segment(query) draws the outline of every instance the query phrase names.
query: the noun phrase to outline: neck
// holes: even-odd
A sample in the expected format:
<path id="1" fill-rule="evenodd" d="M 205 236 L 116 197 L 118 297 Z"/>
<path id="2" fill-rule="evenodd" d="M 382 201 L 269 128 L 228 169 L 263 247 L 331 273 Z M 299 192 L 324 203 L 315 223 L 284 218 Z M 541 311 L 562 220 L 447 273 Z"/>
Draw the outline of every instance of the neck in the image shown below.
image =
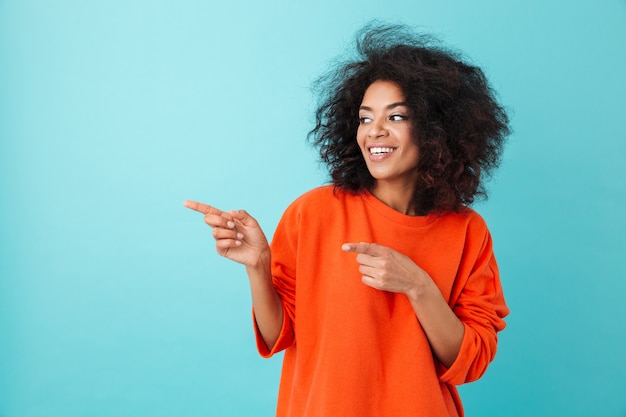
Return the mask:
<path id="1" fill-rule="evenodd" d="M 417 214 L 412 204 L 413 190 L 413 184 L 403 184 L 401 185 L 377 182 L 371 189 L 370 191 L 374 196 L 387 205 L 397 211 L 406 215 L 415 216 Z"/>

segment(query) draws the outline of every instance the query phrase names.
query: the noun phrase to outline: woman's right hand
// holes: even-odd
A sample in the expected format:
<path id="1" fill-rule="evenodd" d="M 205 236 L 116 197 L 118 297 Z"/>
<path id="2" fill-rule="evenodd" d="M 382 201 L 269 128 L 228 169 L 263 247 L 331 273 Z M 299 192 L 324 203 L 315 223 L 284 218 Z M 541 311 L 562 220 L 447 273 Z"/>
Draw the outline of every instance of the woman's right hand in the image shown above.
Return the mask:
<path id="1" fill-rule="evenodd" d="M 193 201 L 185 201 L 184 206 L 204 214 L 204 222 L 212 227 L 218 254 L 232 260 L 245 265 L 250 284 L 252 300 L 256 323 L 265 344 L 271 350 L 278 339 L 282 328 L 284 313 L 280 298 L 273 286 L 270 268 L 271 255 L 269 245 L 265 235 L 256 220 L 246 212 L 242 210 L 224 212 L 211 206 Z"/>
<path id="2" fill-rule="evenodd" d="M 267 239 L 257 221 L 244 210 L 234 210 L 226 212 L 205 204 L 193 201 L 184 201 L 185 207 L 204 214 L 204 222 L 213 229 L 213 235 L 216 241 L 216 249 L 219 255 L 252 268 L 257 268 L 269 263 L 270 257 L 270 251 Z"/>

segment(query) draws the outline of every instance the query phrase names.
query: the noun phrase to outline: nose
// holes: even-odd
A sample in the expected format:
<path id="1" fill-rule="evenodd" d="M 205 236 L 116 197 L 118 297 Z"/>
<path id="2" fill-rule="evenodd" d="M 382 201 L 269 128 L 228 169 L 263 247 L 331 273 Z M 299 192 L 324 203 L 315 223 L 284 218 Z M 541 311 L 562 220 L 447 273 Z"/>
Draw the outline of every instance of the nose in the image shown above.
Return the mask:
<path id="1" fill-rule="evenodd" d="M 369 123 L 369 129 L 367 135 L 371 138 L 376 138 L 385 136 L 387 133 L 386 125 L 384 119 L 375 119 Z"/>

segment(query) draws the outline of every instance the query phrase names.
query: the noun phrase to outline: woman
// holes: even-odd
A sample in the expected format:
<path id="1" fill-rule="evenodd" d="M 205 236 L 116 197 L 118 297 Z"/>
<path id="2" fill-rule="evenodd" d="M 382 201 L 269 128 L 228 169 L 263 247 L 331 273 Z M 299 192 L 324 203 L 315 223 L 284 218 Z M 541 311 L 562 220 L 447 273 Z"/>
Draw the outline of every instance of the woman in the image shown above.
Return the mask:
<path id="1" fill-rule="evenodd" d="M 184 205 L 203 214 L 206 223 L 212 227 L 218 254 L 245 265 L 250 282 L 257 346 L 264 358 L 285 349 L 277 416 L 460 416 L 464 414 L 455 385 L 480 378 L 495 355 L 498 331 L 503 330 L 507 313 L 489 232 L 482 218 L 467 206 L 484 193 L 482 181 L 497 165 L 509 122 L 480 69 L 463 63 L 459 57 L 400 26 L 365 27 L 356 40 L 359 59 L 339 65 L 318 83 L 322 99 L 316 114 L 316 128 L 309 134 L 331 172 L 332 184 L 306 192 L 286 209 L 270 246 L 256 220 L 245 211 L 223 211 L 201 203 L 188 201 Z"/>

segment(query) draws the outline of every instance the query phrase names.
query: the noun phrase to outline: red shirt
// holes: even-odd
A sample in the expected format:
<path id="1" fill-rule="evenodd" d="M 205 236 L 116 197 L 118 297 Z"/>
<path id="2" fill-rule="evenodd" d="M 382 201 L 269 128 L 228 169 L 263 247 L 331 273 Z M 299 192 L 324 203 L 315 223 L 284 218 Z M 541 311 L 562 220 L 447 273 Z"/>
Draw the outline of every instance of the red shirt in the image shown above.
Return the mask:
<path id="1" fill-rule="evenodd" d="M 277 410 L 278 417 L 462 416 L 463 412 L 455 385 L 478 379 L 484 372 L 496 353 L 497 333 L 505 327 L 503 319 L 508 313 L 503 296 L 489 232 L 483 219 L 469 208 L 459 213 L 423 216 L 407 216 L 392 209 L 367 192 L 355 195 L 325 185 L 299 197 L 284 213 L 272 241 L 272 272 L 274 285 L 283 302 L 284 322 L 279 339 L 271 350 L 266 347 L 257 329 L 257 346 L 261 355 L 267 357 L 285 349 Z M 465 326 L 464 340 L 456 360 L 448 370 L 433 356 L 429 343 L 411 306 L 405 295 L 377 290 L 362 284 L 354 254 L 342 252 L 341 245 L 348 242 L 369 242 L 387 246 L 409 257 L 430 275 L 455 313 Z"/>

